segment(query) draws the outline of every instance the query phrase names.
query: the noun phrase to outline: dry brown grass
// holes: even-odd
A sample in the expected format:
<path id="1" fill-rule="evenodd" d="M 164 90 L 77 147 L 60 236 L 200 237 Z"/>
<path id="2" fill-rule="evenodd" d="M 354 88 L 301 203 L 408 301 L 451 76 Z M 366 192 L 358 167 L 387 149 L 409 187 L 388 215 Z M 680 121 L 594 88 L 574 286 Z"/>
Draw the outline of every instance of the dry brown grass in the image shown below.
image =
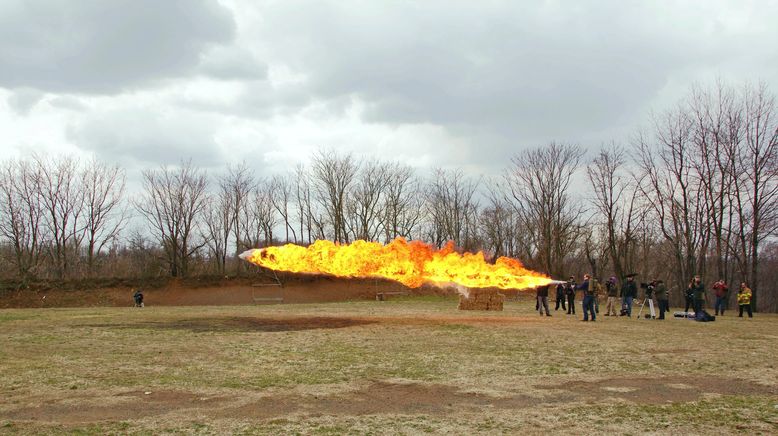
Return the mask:
<path id="1" fill-rule="evenodd" d="M 248 307 L 175 307 L 2 310 L 0 316 L 0 432 L 41 433 L 256 433 L 373 434 L 396 433 L 572 433 L 773 433 L 778 431 L 778 374 L 776 370 L 778 317 L 758 314 L 754 319 L 739 319 L 730 312 L 712 324 L 670 319 L 665 322 L 601 317 L 593 324 L 557 312 L 550 318 L 537 316 L 530 302 L 506 302 L 504 312 L 459 312 L 453 299 L 416 298 L 394 301 Z"/>

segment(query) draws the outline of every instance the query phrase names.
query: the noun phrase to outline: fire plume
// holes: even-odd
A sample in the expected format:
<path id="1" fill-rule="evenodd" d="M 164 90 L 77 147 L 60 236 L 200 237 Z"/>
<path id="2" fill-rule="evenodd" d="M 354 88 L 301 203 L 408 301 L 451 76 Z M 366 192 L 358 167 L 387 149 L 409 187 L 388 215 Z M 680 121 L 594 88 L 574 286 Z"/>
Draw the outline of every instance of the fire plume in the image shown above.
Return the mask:
<path id="1" fill-rule="evenodd" d="M 414 289 L 425 283 L 438 284 L 452 283 L 471 288 L 495 287 L 503 289 L 521 289 L 549 284 L 553 282 L 548 276 L 527 269 L 516 259 L 500 256 L 494 264 L 486 262 L 483 252 L 457 254 L 452 241 L 438 251 L 430 245 L 419 241 L 408 242 L 402 238 L 398 238 L 386 245 L 359 240 L 343 245 L 320 239 L 307 247 L 292 244 L 245 251 L 240 257 L 252 263 L 269 269 L 297 273 L 321 274 L 353 278 L 384 278 L 397 281 Z"/>

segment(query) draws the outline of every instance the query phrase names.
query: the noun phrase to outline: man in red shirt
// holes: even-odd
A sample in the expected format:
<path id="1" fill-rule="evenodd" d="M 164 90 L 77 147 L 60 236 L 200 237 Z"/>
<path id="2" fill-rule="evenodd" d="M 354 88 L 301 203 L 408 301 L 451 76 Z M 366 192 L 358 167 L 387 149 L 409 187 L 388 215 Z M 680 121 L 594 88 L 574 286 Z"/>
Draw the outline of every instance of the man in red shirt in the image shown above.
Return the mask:
<path id="1" fill-rule="evenodd" d="M 728 293 L 728 288 L 724 281 L 720 279 L 720 280 L 714 283 L 713 288 L 716 297 L 715 310 L 715 314 L 723 316 L 724 315 L 724 311 L 727 305 Z"/>

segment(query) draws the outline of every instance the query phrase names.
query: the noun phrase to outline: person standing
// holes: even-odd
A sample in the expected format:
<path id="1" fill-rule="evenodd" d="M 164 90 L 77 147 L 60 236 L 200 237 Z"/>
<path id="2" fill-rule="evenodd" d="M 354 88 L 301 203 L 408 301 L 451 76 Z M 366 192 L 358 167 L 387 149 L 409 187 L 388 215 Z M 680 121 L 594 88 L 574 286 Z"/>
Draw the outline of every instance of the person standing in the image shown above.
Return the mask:
<path id="1" fill-rule="evenodd" d="M 714 283 L 713 288 L 716 298 L 715 307 L 715 315 L 719 315 L 723 316 L 727 304 L 728 296 L 728 288 L 724 281 L 720 279 L 720 280 Z"/>
<path id="2" fill-rule="evenodd" d="M 743 317 L 743 313 L 744 309 L 747 311 L 749 318 L 753 317 L 751 305 L 752 292 L 750 288 L 749 289 L 744 281 L 740 286 L 740 290 L 738 292 L 737 297 L 739 308 L 739 317 Z"/>
<path id="3" fill-rule="evenodd" d="M 588 315 L 591 314 L 591 320 L 592 322 L 596 321 L 596 313 L 594 307 L 594 301 L 596 290 L 596 280 L 588 274 L 584 275 L 584 280 L 581 285 L 576 287 L 584 292 L 583 302 L 583 321 L 588 321 Z"/>
<path id="4" fill-rule="evenodd" d="M 540 316 L 543 316 L 543 311 L 545 308 L 546 316 L 551 316 L 548 305 L 548 296 L 549 288 L 553 286 L 553 284 L 546 286 L 541 286 L 537 288 L 537 305 Z"/>
<path id="5" fill-rule="evenodd" d="M 555 312 L 559 309 L 561 303 L 562 311 L 566 310 L 566 304 L 565 299 L 566 301 L 565 288 L 561 282 L 556 285 L 556 299 Z"/>
<path id="6" fill-rule="evenodd" d="M 705 291 L 705 287 L 699 275 L 695 275 L 690 287 L 692 291 L 693 301 L 694 305 L 695 317 L 698 318 L 702 316 L 702 312 L 704 305 Z"/>
<path id="7" fill-rule="evenodd" d="M 621 290 L 621 296 L 626 313 L 627 317 L 631 317 L 633 301 L 637 296 L 637 287 L 634 281 L 634 274 L 629 274 L 631 275 L 627 275 L 626 279 L 623 284 Z"/>
<path id="8" fill-rule="evenodd" d="M 565 286 L 565 293 L 567 297 L 567 314 L 575 314 L 575 303 L 576 287 L 576 283 L 573 276 L 571 276 Z"/>
<path id="9" fill-rule="evenodd" d="M 685 292 L 685 308 L 684 312 L 688 313 L 690 308 L 693 308 L 693 292 L 692 288 L 693 280 L 692 280 L 687 288 Z"/>
<path id="10" fill-rule="evenodd" d="M 606 283 L 607 298 L 606 311 L 605 316 L 617 316 L 617 312 L 616 308 L 618 299 L 618 290 L 616 282 L 616 277 L 611 277 Z"/>
<path id="11" fill-rule="evenodd" d="M 655 293 L 659 308 L 659 315 L 658 320 L 665 320 L 665 312 L 669 312 L 669 298 L 666 286 L 662 280 L 655 280 Z"/>

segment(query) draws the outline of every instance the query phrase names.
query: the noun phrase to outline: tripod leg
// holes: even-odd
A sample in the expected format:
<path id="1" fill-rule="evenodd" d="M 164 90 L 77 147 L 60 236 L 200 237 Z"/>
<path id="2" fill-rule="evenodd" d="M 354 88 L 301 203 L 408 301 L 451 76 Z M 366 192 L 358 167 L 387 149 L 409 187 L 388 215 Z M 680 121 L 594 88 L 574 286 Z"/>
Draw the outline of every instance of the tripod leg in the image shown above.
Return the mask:
<path id="1" fill-rule="evenodd" d="M 652 319 L 656 319 L 656 315 L 652 299 L 650 299 L 648 300 L 649 304 L 650 314 Z"/>
<path id="2" fill-rule="evenodd" d="M 642 303 L 638 314 L 636 319 L 638 319 L 639 320 L 642 313 L 642 311 L 645 305 L 646 300 L 644 299 Z"/>

